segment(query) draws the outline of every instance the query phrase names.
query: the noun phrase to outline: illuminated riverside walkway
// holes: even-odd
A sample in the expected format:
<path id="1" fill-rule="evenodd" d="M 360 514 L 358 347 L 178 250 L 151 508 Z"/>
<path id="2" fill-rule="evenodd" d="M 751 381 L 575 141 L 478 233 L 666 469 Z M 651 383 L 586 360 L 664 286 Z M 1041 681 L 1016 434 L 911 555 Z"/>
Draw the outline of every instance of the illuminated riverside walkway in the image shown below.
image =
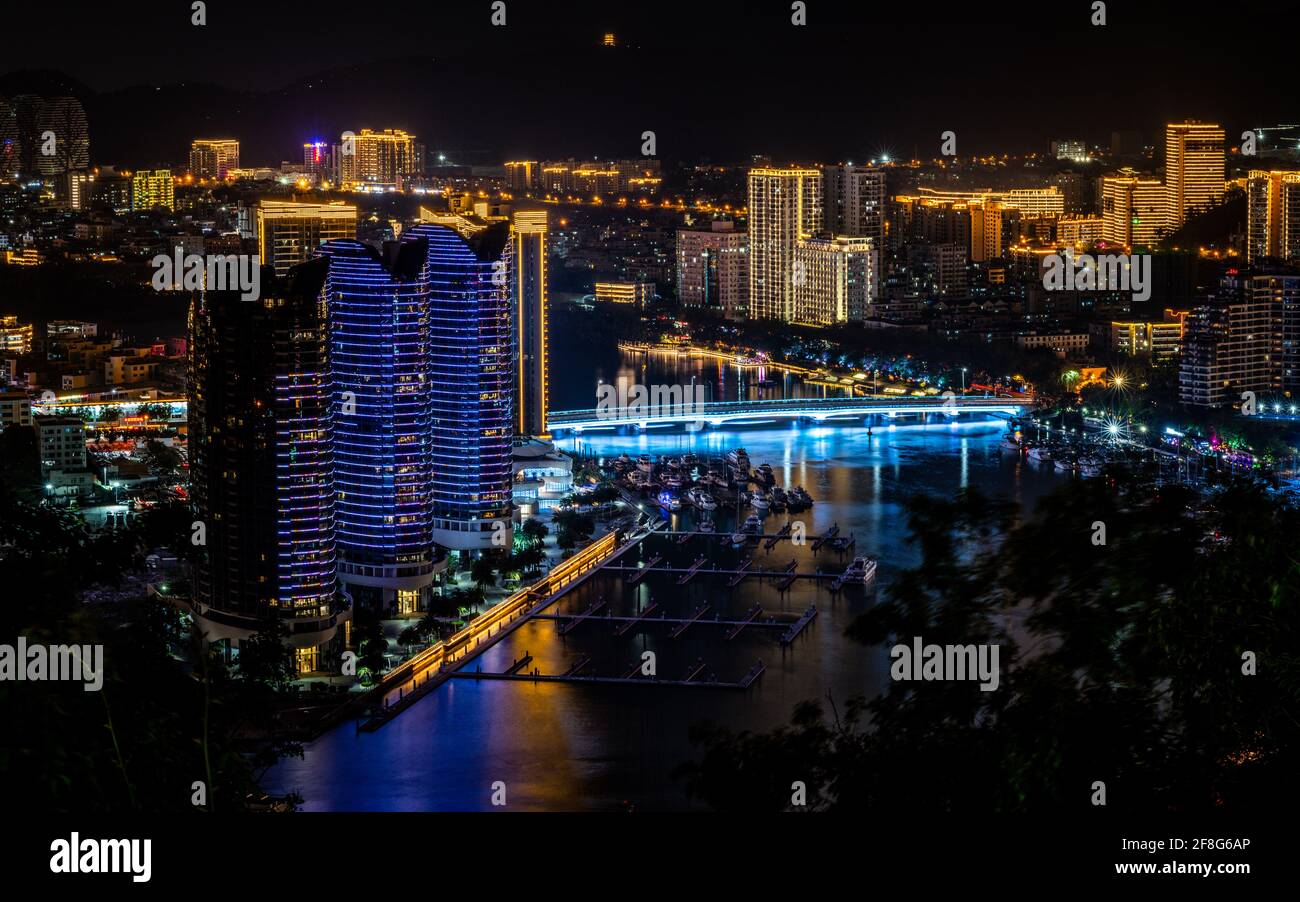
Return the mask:
<path id="1" fill-rule="evenodd" d="M 889 419 L 912 415 L 956 417 L 965 414 L 1016 416 L 1033 407 L 1033 401 L 998 397 L 931 397 L 863 398 L 798 398 L 775 400 L 690 403 L 665 402 L 656 404 L 653 397 L 640 408 L 549 411 L 547 417 L 548 432 L 579 432 L 626 427 L 641 429 L 698 423 L 719 427 L 729 423 L 762 422 L 778 419 L 803 420 L 818 423 L 871 416 L 883 416 Z"/>
<path id="2" fill-rule="evenodd" d="M 490 609 L 453 635 L 438 642 L 404 662 L 384 676 L 380 684 L 369 696 L 380 708 L 359 728 L 368 731 L 377 729 L 418 699 L 450 678 L 453 670 L 489 648 L 520 625 L 555 602 L 560 595 L 626 551 L 636 546 L 661 523 L 657 523 L 628 536 L 622 545 L 616 544 L 616 533 L 607 534 L 570 558 L 556 565 L 542 580 L 518 591 Z"/>

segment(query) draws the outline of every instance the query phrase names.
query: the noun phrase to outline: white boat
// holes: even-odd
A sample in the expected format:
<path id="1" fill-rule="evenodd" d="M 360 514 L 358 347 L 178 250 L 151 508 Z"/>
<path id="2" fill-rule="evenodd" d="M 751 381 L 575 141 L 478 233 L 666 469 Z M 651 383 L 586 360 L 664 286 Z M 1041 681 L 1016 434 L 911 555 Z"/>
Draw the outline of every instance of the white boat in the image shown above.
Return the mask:
<path id="1" fill-rule="evenodd" d="M 771 504 L 769 496 L 761 490 L 753 493 L 750 500 L 750 504 L 758 511 L 767 511 Z"/>
<path id="2" fill-rule="evenodd" d="M 877 566 L 876 560 L 868 557 L 859 557 L 854 559 L 842 576 L 843 582 L 865 583 L 874 578 Z"/>
<path id="3" fill-rule="evenodd" d="M 636 465 L 639 470 L 647 474 L 653 473 L 654 466 L 653 462 L 649 456 L 642 454 L 636 460 Z"/>
<path id="4" fill-rule="evenodd" d="M 1074 468 L 1073 461 L 1067 457 L 1062 456 L 1054 458 L 1054 466 L 1057 471 L 1066 472 L 1072 472 Z"/>
<path id="5" fill-rule="evenodd" d="M 732 465 L 743 468 L 747 472 L 749 468 L 749 459 L 747 453 L 744 448 L 737 448 L 726 453 L 726 460 Z"/>
<path id="6" fill-rule="evenodd" d="M 1054 459 L 1050 450 L 1044 446 L 1035 446 L 1030 449 L 1027 456 L 1032 460 L 1043 463 L 1050 462 Z"/>
<path id="7" fill-rule="evenodd" d="M 757 533 L 762 527 L 762 519 L 755 514 L 751 514 L 747 518 L 742 527 L 742 531 L 746 533 Z"/>
<path id="8" fill-rule="evenodd" d="M 1093 478 L 1101 475 L 1103 463 L 1101 459 L 1089 456 L 1079 458 L 1079 472 L 1082 477 L 1087 478 Z"/>
<path id="9" fill-rule="evenodd" d="M 715 499 L 707 492 L 700 488 L 693 488 L 687 492 L 687 498 L 695 507 L 703 511 L 713 511 L 717 509 L 718 505 Z"/>
<path id="10" fill-rule="evenodd" d="M 1018 453 L 1022 451 L 1023 447 L 1020 442 L 1016 441 L 1012 435 L 1007 435 L 1002 438 L 1000 445 L 1001 450 L 1005 451 Z"/>
<path id="11" fill-rule="evenodd" d="M 734 532 L 731 537 L 731 543 L 734 548 L 741 548 L 748 542 L 749 536 L 743 532 Z"/>

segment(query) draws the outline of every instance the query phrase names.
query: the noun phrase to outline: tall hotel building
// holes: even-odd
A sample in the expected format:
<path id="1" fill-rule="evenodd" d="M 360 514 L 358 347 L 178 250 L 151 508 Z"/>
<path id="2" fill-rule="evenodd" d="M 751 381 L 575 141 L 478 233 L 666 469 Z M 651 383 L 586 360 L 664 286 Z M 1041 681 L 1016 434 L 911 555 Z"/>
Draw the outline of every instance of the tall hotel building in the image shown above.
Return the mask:
<path id="1" fill-rule="evenodd" d="M 731 221 L 714 221 L 708 230 L 683 228 L 677 230 L 676 241 L 677 285 L 678 301 L 683 307 L 719 311 L 728 319 L 744 320 L 748 312 L 748 235 L 735 229 Z"/>
<path id="2" fill-rule="evenodd" d="M 330 241 L 356 238 L 357 211 L 355 206 L 341 202 L 321 203 L 302 203 L 263 199 L 258 206 L 256 216 L 260 266 L 274 271 L 277 276 L 284 276 L 291 267 L 310 259 L 318 246 Z"/>
<path id="3" fill-rule="evenodd" d="M 505 163 L 505 167 L 508 187 L 513 191 L 520 192 L 526 192 L 539 189 L 542 184 L 541 163 L 537 161 L 511 161 Z"/>
<path id="4" fill-rule="evenodd" d="M 330 262 L 324 290 L 331 318 L 336 505 L 340 581 L 354 604 L 405 615 L 426 608 L 436 571 L 446 564 L 436 558 L 431 533 L 433 468 L 431 418 L 434 383 L 431 370 L 426 241 L 388 242 L 383 253 L 354 239 L 323 244 L 317 252 Z"/>
<path id="5" fill-rule="evenodd" d="M 795 287 L 794 321 L 825 326 L 849 321 L 862 322 L 873 315 L 878 258 L 874 240 L 867 238 L 818 236 L 798 242 L 795 254 L 798 276 Z"/>
<path id="6" fill-rule="evenodd" d="M 332 180 L 336 177 L 333 168 L 333 156 L 331 147 L 327 143 L 320 141 L 305 143 L 303 147 L 303 162 L 304 170 L 312 175 L 314 180 L 318 183 L 323 181 Z"/>
<path id="7" fill-rule="evenodd" d="M 1248 217 L 1247 222 L 1247 260 L 1251 263 L 1268 258 L 1284 261 L 1293 261 L 1300 257 L 1300 171 L 1269 171 L 1251 170 L 1247 180 Z"/>
<path id="8" fill-rule="evenodd" d="M 1102 236 L 1105 241 L 1114 242 L 1129 248 L 1144 247 L 1153 244 L 1167 225 L 1167 197 L 1165 185 L 1157 180 L 1139 178 L 1135 174 L 1126 173 L 1102 177 Z"/>
<path id="9" fill-rule="evenodd" d="M 136 211 L 158 208 L 174 209 L 174 184 L 170 170 L 161 169 L 157 170 L 141 170 L 134 173 L 131 185 L 131 210 Z"/>
<path id="10" fill-rule="evenodd" d="M 347 185 L 362 185 L 369 184 L 396 185 L 417 171 L 415 136 L 404 131 L 391 129 L 376 133 L 370 129 L 363 129 L 359 133 L 343 139 L 339 163 L 340 181 Z"/>
<path id="11" fill-rule="evenodd" d="M 511 546 L 512 442 L 514 431 L 514 336 L 511 325 L 514 248 L 508 222 L 498 221 L 486 225 L 463 217 L 445 216 L 404 230 L 401 240 L 426 244 L 429 331 L 428 373 L 431 395 L 433 541 L 451 550 L 474 551 Z"/>
<path id="12" fill-rule="evenodd" d="M 548 313 L 548 215 L 546 210 L 518 211 L 514 214 L 512 237 L 515 266 L 513 313 L 518 359 L 515 404 L 515 432 L 520 435 L 541 437 L 546 434 L 545 418 L 549 400 Z"/>
<path id="13" fill-rule="evenodd" d="M 811 236 L 823 228 L 822 199 L 822 174 L 818 169 L 792 169 L 758 168 L 748 172 L 749 296 L 749 317 L 791 320 L 795 316 L 794 263 L 796 246 L 800 239 Z"/>
<path id="14" fill-rule="evenodd" d="M 333 656 L 325 654 L 347 609 L 337 585 L 332 413 L 327 307 L 321 294 L 327 263 L 320 259 L 293 270 L 286 280 L 270 279 L 258 302 L 243 301 L 236 292 L 208 292 L 197 297 L 190 310 L 188 401 L 192 503 L 206 534 L 196 567 L 192 612 L 207 641 L 237 644 L 260 631 L 268 616 L 285 620 L 300 672 L 330 669 Z"/>
<path id="15" fill-rule="evenodd" d="M 1189 212 L 1205 210 L 1221 202 L 1224 196 L 1225 184 L 1224 180 L 1225 166 L 1224 130 L 1218 125 L 1190 122 L 1167 124 L 1166 129 L 1165 166 L 1166 206 L 1166 225 L 1171 230 L 1179 228 L 1185 221 Z"/>
<path id="16" fill-rule="evenodd" d="M 192 142 L 190 154 L 190 172 L 195 178 L 225 179 L 230 170 L 240 168 L 240 143 L 234 139 L 198 139 Z"/>

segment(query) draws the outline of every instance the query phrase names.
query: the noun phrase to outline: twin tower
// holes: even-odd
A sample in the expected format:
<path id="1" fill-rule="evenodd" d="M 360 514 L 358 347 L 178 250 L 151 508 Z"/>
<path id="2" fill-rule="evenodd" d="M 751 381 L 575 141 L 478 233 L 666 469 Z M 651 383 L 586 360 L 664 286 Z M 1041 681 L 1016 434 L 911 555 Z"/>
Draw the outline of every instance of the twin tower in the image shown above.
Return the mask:
<path id="1" fill-rule="evenodd" d="M 289 619 L 301 671 L 325 666 L 316 658 L 330 643 L 352 604 L 403 616 L 424 609 L 449 553 L 511 547 L 512 444 L 515 431 L 528 416 L 516 411 L 517 395 L 529 406 L 544 406 L 545 242 L 535 249 L 507 221 L 483 222 L 451 215 L 409 227 L 381 249 L 355 240 L 329 240 L 252 302 L 214 293 L 196 298 L 191 308 L 189 440 L 194 509 L 206 532 L 195 573 L 194 610 L 210 640 L 246 638 L 270 615 Z M 522 377 L 541 359 L 542 385 Z"/>

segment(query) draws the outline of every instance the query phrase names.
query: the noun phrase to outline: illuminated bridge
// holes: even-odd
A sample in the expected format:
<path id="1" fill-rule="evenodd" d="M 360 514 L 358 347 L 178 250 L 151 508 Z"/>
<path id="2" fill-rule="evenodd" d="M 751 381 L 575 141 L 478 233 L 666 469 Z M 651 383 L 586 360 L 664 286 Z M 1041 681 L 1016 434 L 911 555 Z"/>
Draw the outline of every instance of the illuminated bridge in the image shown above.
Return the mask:
<path id="1" fill-rule="evenodd" d="M 767 423 L 778 420 L 793 420 L 817 423 L 838 423 L 866 417 L 883 417 L 889 420 L 916 415 L 925 420 L 966 415 L 1016 416 L 1034 406 L 1031 400 L 988 396 L 932 397 L 866 398 L 800 398 L 777 400 L 667 404 L 620 408 L 550 411 L 547 417 L 547 428 L 551 433 L 582 432 L 628 428 L 640 430 L 699 424 L 715 427 Z"/>

